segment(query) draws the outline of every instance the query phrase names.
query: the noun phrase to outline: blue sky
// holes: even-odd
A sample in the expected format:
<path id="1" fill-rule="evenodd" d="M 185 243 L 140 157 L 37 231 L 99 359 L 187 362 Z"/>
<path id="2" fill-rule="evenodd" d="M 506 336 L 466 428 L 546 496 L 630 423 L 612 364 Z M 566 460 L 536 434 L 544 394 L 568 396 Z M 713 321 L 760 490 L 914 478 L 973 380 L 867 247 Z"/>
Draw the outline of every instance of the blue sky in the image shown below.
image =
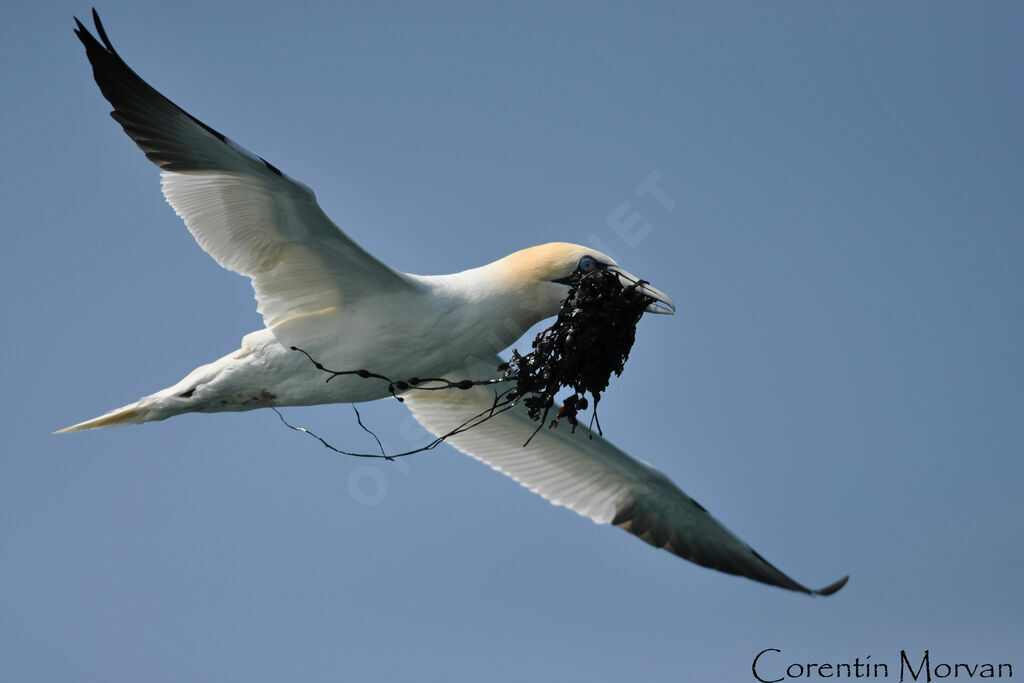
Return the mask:
<path id="1" fill-rule="evenodd" d="M 170 385 L 194 367 L 235 349 L 242 335 L 261 326 L 247 281 L 218 267 L 201 251 L 160 195 L 156 171 L 110 119 L 72 27 L 90 8 L 62 1 L 9 8 L 0 31 L 6 256 L 1 275 L 8 302 L 0 464 L 0 675 L 11 681 L 747 680 L 757 651 L 780 648 L 779 663 L 872 661 L 898 665 L 900 649 L 938 661 L 1011 662 L 1024 672 L 1022 454 L 1024 182 L 1023 10 L 1011 3 L 595 4 L 248 3 L 107 3 L 99 7 L 113 42 L 131 66 L 179 105 L 314 188 L 328 214 L 364 246 L 400 270 L 451 273 L 554 239 L 595 244 L 675 298 L 678 315 L 643 320 L 628 368 L 602 400 L 602 425 L 616 444 L 659 467 L 770 560 L 809 586 L 851 574 L 850 584 L 833 598 L 813 599 L 700 568 L 550 504 L 448 447 L 394 464 L 345 459 L 284 428 L 272 412 L 183 416 L 162 423 L 64 436 L 49 433 Z M 370 448 L 346 405 L 286 410 L 287 416 L 344 446 Z M 363 417 L 395 450 L 417 441 L 400 404 L 365 406 Z M 641 240 L 626 240 L 608 224 L 622 210 L 651 225 Z M 673 207 L 634 192 L 653 173 Z"/>

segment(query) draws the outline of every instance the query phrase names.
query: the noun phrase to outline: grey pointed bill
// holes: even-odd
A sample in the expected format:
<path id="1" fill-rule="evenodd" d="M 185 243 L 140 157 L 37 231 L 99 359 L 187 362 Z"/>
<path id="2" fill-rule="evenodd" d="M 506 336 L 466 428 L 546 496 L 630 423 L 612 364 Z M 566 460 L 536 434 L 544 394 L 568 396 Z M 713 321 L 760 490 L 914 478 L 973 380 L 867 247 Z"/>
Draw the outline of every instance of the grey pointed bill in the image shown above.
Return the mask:
<path id="1" fill-rule="evenodd" d="M 653 300 L 646 308 L 645 312 L 657 314 L 674 314 L 676 308 L 674 303 L 668 295 L 632 274 L 617 266 L 608 266 L 607 270 L 615 273 L 624 287 L 637 284 L 636 291 Z"/>

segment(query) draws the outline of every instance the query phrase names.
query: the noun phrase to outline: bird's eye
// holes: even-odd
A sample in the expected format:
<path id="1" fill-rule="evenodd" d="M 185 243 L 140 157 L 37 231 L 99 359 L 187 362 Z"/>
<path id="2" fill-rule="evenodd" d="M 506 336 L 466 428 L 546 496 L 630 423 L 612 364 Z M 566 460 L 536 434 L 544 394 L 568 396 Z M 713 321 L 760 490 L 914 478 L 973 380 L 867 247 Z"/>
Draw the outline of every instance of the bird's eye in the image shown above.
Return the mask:
<path id="1" fill-rule="evenodd" d="M 578 267 L 579 271 L 583 273 L 588 273 L 592 272 L 598 268 L 598 263 L 592 256 L 585 256 L 580 259 Z"/>

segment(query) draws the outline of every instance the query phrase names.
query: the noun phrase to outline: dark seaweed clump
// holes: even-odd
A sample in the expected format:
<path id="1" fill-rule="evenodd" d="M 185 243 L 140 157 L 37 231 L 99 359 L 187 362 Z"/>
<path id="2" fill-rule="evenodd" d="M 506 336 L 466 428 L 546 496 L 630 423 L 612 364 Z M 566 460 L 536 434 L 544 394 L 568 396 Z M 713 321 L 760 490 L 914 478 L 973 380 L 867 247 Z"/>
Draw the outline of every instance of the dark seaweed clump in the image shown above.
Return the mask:
<path id="1" fill-rule="evenodd" d="M 577 413 L 588 408 L 587 393 L 592 396 L 594 407 L 594 421 L 600 395 L 607 387 L 612 373 L 621 375 L 635 339 L 636 326 L 645 309 L 653 300 L 635 291 L 642 281 L 624 287 L 616 273 L 599 269 L 586 274 L 578 273 L 570 280 L 570 293 L 561 308 L 554 324 L 538 334 L 532 344 L 533 351 L 523 356 L 514 350 L 505 372 L 505 379 L 516 382 L 516 387 L 508 398 L 521 397 L 529 416 L 543 425 L 555 403 L 556 394 L 564 387 L 574 391 L 564 401 L 556 416 L 548 426 L 555 427 L 563 417 L 575 428 L 578 424 Z"/>

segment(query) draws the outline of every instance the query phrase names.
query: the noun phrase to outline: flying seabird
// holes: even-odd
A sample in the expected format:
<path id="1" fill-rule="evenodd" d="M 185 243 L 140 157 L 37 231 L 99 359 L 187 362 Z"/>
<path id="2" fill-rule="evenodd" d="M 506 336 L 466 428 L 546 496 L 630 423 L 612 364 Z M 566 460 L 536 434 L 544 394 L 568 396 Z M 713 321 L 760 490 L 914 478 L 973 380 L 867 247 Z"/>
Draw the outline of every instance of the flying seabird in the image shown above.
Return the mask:
<path id="1" fill-rule="evenodd" d="M 487 265 L 448 275 L 423 276 L 397 272 L 359 247 L 322 212 L 312 190 L 176 106 L 131 70 L 113 47 L 94 9 L 95 38 L 76 17 L 76 34 L 83 43 L 100 90 L 113 107 L 111 115 L 160 171 L 163 194 L 198 242 L 221 266 L 250 278 L 266 328 L 245 336 L 239 350 L 194 370 L 176 384 L 102 416 L 59 430 L 65 432 L 161 420 L 183 413 L 251 410 L 255 408 L 369 401 L 394 395 L 387 380 L 342 375 L 327 383 L 310 358 L 329 368 L 364 368 L 391 378 L 444 377 L 456 382 L 468 377 L 493 377 L 502 360 L 496 355 L 538 322 L 557 314 L 569 291 L 566 280 L 577 271 L 609 270 L 650 298 L 649 313 L 672 313 L 676 308 L 668 296 L 625 271 L 610 257 L 586 246 L 552 243 L 523 249 Z M 700 565 L 795 591 L 828 596 L 841 588 L 847 577 L 818 590 L 809 589 L 788 577 L 728 530 L 659 471 L 584 429 L 537 429 L 519 404 L 446 438 L 452 446 L 502 472 L 543 497 L 602 524 L 611 523 L 654 545 Z M 420 424 L 439 437 L 494 407 L 495 391 L 488 385 L 463 390 L 403 392 L 402 397 Z"/>

